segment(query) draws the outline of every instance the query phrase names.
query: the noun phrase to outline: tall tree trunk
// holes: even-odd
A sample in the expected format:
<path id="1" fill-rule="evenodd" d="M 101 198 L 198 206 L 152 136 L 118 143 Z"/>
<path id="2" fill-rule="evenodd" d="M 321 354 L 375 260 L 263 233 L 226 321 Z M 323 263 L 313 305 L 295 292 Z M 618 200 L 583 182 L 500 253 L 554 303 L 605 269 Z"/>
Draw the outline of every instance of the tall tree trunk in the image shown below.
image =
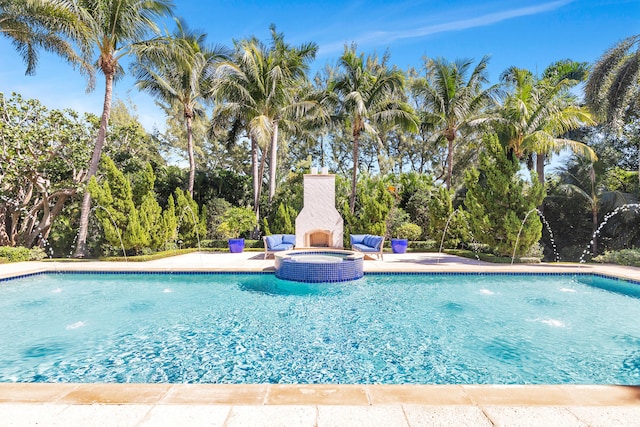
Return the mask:
<path id="1" fill-rule="evenodd" d="M 544 187 L 545 181 L 545 169 L 544 171 L 545 163 L 545 157 L 546 157 L 544 153 L 536 153 L 536 171 L 539 183 Z M 544 202 L 541 202 L 540 206 L 537 207 L 540 213 L 544 213 Z M 546 196 L 546 190 L 545 193 Z"/>
<path id="2" fill-rule="evenodd" d="M 597 256 L 598 247 L 597 242 L 597 237 L 596 233 L 598 226 L 598 211 L 597 204 L 594 200 L 592 207 L 592 243 L 593 241 L 592 247 L 593 257 Z"/>
<path id="3" fill-rule="evenodd" d="M 187 147 L 189 160 L 189 164 L 190 168 L 189 174 L 188 191 L 193 199 L 194 186 L 195 178 L 195 163 L 193 141 L 192 116 L 185 112 L 186 125 L 187 129 Z"/>
<path id="4" fill-rule="evenodd" d="M 377 159 L 380 175 L 385 176 L 391 171 L 393 170 L 393 166 L 389 166 L 392 164 L 391 156 L 389 155 L 389 151 L 387 147 L 386 141 L 384 141 L 378 136 L 376 137 L 377 147 Z"/>
<path id="5" fill-rule="evenodd" d="M 251 137 L 251 157 L 253 188 L 253 196 L 254 210 L 257 220 L 259 217 L 259 199 L 260 195 L 259 188 L 260 187 L 258 157 L 258 146 L 257 142 L 255 138 Z"/>
<path id="6" fill-rule="evenodd" d="M 350 210 L 351 214 L 355 213 L 356 190 L 357 188 L 357 175 L 359 164 L 358 159 L 359 161 L 359 132 L 354 130 L 353 137 L 353 163 L 352 180 L 352 184 L 350 200 Z"/>
<path id="7" fill-rule="evenodd" d="M 257 175 L 258 181 L 256 199 L 256 225 L 253 231 L 253 238 L 258 240 L 260 233 L 260 203 L 263 181 L 265 167 L 267 154 L 266 150 L 262 150 L 263 152 L 262 156 L 261 156 Z M 257 149 L 256 152 L 257 155 Z"/>
<path id="8" fill-rule="evenodd" d="M 598 199 L 596 189 L 596 177 L 595 168 L 592 162 L 589 173 L 590 184 L 591 186 L 592 214 L 592 239 L 593 243 L 592 247 L 593 251 L 593 256 L 597 256 L 597 238 L 596 233 L 598 226 Z"/>
<path id="9" fill-rule="evenodd" d="M 20 215 L 20 209 L 19 205 L 16 205 L 15 208 L 10 211 L 9 219 L 10 221 L 9 228 L 9 232 L 10 242 L 9 246 L 16 246 L 18 237 L 18 227 Z"/>
<path id="10" fill-rule="evenodd" d="M 262 150 L 263 154 L 260 158 L 260 161 L 258 171 L 258 188 L 257 197 L 258 205 L 259 205 L 261 197 L 262 192 L 263 182 L 264 173 L 266 165 L 266 156 L 267 158 L 266 150 Z"/>
<path id="11" fill-rule="evenodd" d="M 86 179 L 87 182 L 96 174 L 105 141 L 111 107 L 114 73 L 105 73 L 105 93 L 102 116 L 99 129 L 90 164 Z M 91 197 L 89 191 L 85 187 L 81 208 L 80 221 L 76 249 L 73 257 L 82 257 L 86 256 L 86 241 L 88 232 L 89 216 L 91 208 Z"/>
<path id="12" fill-rule="evenodd" d="M 278 137 L 278 120 L 274 120 L 273 125 L 273 132 L 271 146 L 270 178 L 269 183 L 269 196 L 268 201 L 270 206 L 272 201 L 275 194 L 276 186 L 277 159 Z"/>
<path id="13" fill-rule="evenodd" d="M 545 169 L 544 171 L 545 163 L 545 157 L 546 157 L 544 153 L 536 153 L 536 171 L 538 178 L 539 183 L 544 186 L 545 180 Z"/>
<path id="14" fill-rule="evenodd" d="M 447 190 L 450 190 L 452 184 L 453 162 L 453 146 L 454 138 L 451 139 L 447 138 L 448 143 L 447 164 L 446 187 Z"/>
<path id="15" fill-rule="evenodd" d="M 26 230 L 24 238 L 25 246 L 30 248 L 34 246 L 37 238 L 40 237 L 40 246 L 43 246 L 42 242 L 46 239 L 43 235 L 43 227 L 47 227 L 50 226 L 50 219 L 49 198 L 47 192 L 42 192 L 42 199 L 29 213 L 29 217 L 34 220 L 28 231 Z M 41 207 L 43 211 L 42 217 L 38 223 L 36 224 L 35 220 Z"/>
<path id="16" fill-rule="evenodd" d="M 61 212 L 67 199 L 71 196 L 76 194 L 76 189 L 64 189 L 56 192 L 48 197 L 44 197 L 42 201 L 32 209 L 31 213 L 34 217 L 39 209 L 43 209 L 43 216 L 39 223 L 31 230 L 29 235 L 25 239 L 27 247 L 32 247 L 37 244 L 40 247 L 45 247 L 44 242 L 48 240 L 52 225 Z M 56 197 L 56 201 L 53 207 L 50 210 L 48 206 L 50 200 L 52 200 Z"/>
<path id="17" fill-rule="evenodd" d="M 8 209 L 6 204 L 2 204 L 4 205 L 0 205 L 0 246 L 9 246 L 10 241 L 9 236 L 7 232 L 7 213 Z"/>

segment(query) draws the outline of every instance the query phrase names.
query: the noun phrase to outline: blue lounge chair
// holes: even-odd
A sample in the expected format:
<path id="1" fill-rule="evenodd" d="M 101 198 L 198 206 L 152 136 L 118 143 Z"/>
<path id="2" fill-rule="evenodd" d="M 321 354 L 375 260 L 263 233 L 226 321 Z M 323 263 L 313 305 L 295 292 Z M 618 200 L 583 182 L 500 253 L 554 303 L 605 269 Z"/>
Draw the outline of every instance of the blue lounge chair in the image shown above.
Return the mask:
<path id="1" fill-rule="evenodd" d="M 264 246 L 265 251 L 264 256 L 265 260 L 269 254 L 280 251 L 290 250 L 294 248 L 295 244 L 295 235 L 287 234 L 274 234 L 276 235 L 263 236 Z"/>
<path id="2" fill-rule="evenodd" d="M 353 250 L 361 252 L 368 256 L 375 255 L 381 260 L 383 259 L 384 236 L 379 236 L 366 234 L 362 235 L 355 235 L 351 234 L 350 237 L 351 242 L 351 246 Z"/>

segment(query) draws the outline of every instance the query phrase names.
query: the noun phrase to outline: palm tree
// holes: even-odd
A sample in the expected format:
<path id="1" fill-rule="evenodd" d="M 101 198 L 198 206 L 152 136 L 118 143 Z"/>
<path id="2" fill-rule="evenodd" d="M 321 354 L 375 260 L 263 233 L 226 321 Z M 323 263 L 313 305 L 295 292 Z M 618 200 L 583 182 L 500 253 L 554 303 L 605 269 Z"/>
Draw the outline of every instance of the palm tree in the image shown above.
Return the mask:
<path id="1" fill-rule="evenodd" d="M 636 198 L 632 194 L 619 191 L 612 191 L 606 187 L 607 174 L 603 162 L 593 162 L 583 158 L 573 157 L 566 165 L 558 170 L 558 174 L 560 181 L 558 189 L 567 195 L 575 195 L 582 199 L 588 204 L 591 211 L 592 233 L 591 243 L 594 256 L 598 254 L 598 239 L 596 233 L 599 227 L 598 219 L 601 207 L 602 208 L 612 211 L 619 207 L 629 203 L 633 203 L 637 202 Z"/>
<path id="2" fill-rule="evenodd" d="M 275 193 L 278 134 L 279 126 L 294 114 L 299 117 L 308 109 L 309 103 L 302 100 L 295 100 L 292 94 L 300 84 L 300 80 L 305 78 L 309 61 L 314 57 L 318 46 L 313 43 L 305 44 L 298 47 L 292 47 L 284 43 L 283 35 L 276 32 L 275 27 L 271 26 L 272 45 L 268 47 L 255 38 L 246 39 L 235 42 L 235 52 L 232 59 L 219 64 L 213 83 L 217 104 L 214 114 L 213 128 L 228 130 L 228 142 L 234 141 L 241 131 L 245 130 L 251 143 L 251 157 L 254 193 L 254 210 L 259 218 L 259 206 L 262 184 L 262 178 L 268 150 L 271 150 L 270 165 L 270 201 Z M 259 150 L 264 154 L 259 162 Z"/>
<path id="3" fill-rule="evenodd" d="M 132 67 L 137 77 L 136 84 L 138 88 L 151 94 L 166 105 L 176 105 L 182 110 L 187 134 L 187 149 L 190 168 L 188 184 L 188 190 L 192 197 L 195 179 L 195 164 L 192 123 L 195 117 L 204 117 L 203 104 L 207 102 L 210 91 L 210 83 L 213 76 L 215 64 L 226 57 L 226 49 L 220 46 L 212 47 L 206 45 L 206 35 L 191 32 L 182 20 L 176 19 L 177 28 L 172 36 L 162 37 L 136 47 L 139 61 Z"/>
<path id="4" fill-rule="evenodd" d="M 298 120 L 309 110 L 313 108 L 316 104 L 312 99 L 295 96 L 303 92 L 299 89 L 305 84 L 310 62 L 314 59 L 318 48 L 317 44 L 313 43 L 304 44 L 298 47 L 293 47 L 284 42 L 284 34 L 276 32 L 275 26 L 271 26 L 272 44 L 270 55 L 273 65 L 271 73 L 273 81 L 272 90 L 274 94 L 274 103 L 276 115 L 273 119 L 273 132 L 271 140 L 270 161 L 269 195 L 268 200 L 270 205 L 275 194 L 276 184 L 278 137 L 279 126 L 281 122 L 292 127 L 293 123 L 288 122 L 288 119 Z"/>
<path id="5" fill-rule="evenodd" d="M 396 123 L 413 132 L 417 132 L 417 118 L 411 107 L 403 100 L 404 94 L 404 74 L 398 69 L 389 69 L 386 64 L 388 58 L 386 54 L 379 63 L 377 56 L 365 58 L 363 54 L 356 54 L 356 46 L 346 47 L 339 60 L 337 74 L 329 82 L 327 90 L 338 98 L 339 106 L 339 114 L 344 120 L 348 130 L 353 138 L 353 163 L 350 202 L 350 212 L 355 213 L 357 176 L 359 164 L 359 144 L 360 136 L 364 132 L 376 137 L 377 133 L 376 126 L 382 123 Z"/>
<path id="6" fill-rule="evenodd" d="M 619 128 L 632 117 L 637 119 L 639 115 L 640 103 L 640 34 L 626 38 L 607 51 L 597 60 L 589 77 L 585 89 L 585 99 L 590 108 L 603 120 L 615 128 Z"/>
<path id="7" fill-rule="evenodd" d="M 72 2 L 61 0 L 31 0 L 27 1 L 5 0 L 0 0 L 0 33 L 10 39 L 13 45 L 27 66 L 25 74 L 34 75 L 38 60 L 38 49 L 42 48 L 59 56 L 75 67 L 80 66 L 81 72 L 88 74 L 90 78 L 90 85 L 93 81 L 93 68 L 87 61 L 88 50 L 77 53 L 68 39 L 81 41 L 80 46 L 84 46 L 87 35 L 88 29 L 74 12 Z"/>
<path id="8" fill-rule="evenodd" d="M 97 65 L 105 77 L 105 92 L 102 115 L 99 128 L 88 171 L 87 180 L 96 174 L 105 140 L 111 107 L 113 85 L 116 78 L 124 74 L 119 62 L 124 56 L 131 52 L 134 44 L 143 41 L 150 32 L 157 32 L 158 28 L 154 20 L 171 14 L 173 7 L 171 0 L 77 0 L 74 4 L 74 11 L 85 26 L 89 28 L 89 43 L 98 53 Z M 81 215 L 75 256 L 81 257 L 85 255 L 91 198 L 89 192 L 85 191 L 81 207 Z"/>
<path id="9" fill-rule="evenodd" d="M 467 59 L 450 62 L 443 58 L 433 59 L 425 59 L 426 78 L 422 79 L 416 79 L 413 90 L 420 100 L 422 105 L 420 113 L 423 125 L 433 132 L 434 138 L 444 138 L 447 142 L 447 157 L 446 188 L 451 189 L 453 169 L 454 142 L 465 127 L 473 127 L 486 121 L 487 117 L 484 111 L 496 91 L 497 87 L 493 86 L 483 90 L 483 86 L 488 82 L 486 68 L 490 57 L 486 56 L 471 70 L 472 61 Z"/>
<path id="10" fill-rule="evenodd" d="M 501 141 L 513 155 L 521 159 L 526 155 L 536 153 L 543 159 L 545 154 L 567 148 L 593 161 L 598 160 L 595 152 L 585 144 L 570 139 L 559 137 L 576 128 L 596 123 L 587 109 L 576 105 L 575 98 L 567 91 L 574 83 L 568 79 L 537 79 L 528 70 L 512 67 L 501 74 L 501 80 L 506 89 L 497 121 L 498 133 Z M 537 163 L 538 180 L 544 184 L 544 161 Z"/>
<path id="11" fill-rule="evenodd" d="M 585 87 L 585 97 L 587 104 L 606 125 L 616 132 L 624 132 L 625 123 L 640 122 L 640 34 L 625 38 L 602 55 L 595 64 Z M 640 154 L 637 160 L 639 174 L 638 178 L 640 183 Z"/>

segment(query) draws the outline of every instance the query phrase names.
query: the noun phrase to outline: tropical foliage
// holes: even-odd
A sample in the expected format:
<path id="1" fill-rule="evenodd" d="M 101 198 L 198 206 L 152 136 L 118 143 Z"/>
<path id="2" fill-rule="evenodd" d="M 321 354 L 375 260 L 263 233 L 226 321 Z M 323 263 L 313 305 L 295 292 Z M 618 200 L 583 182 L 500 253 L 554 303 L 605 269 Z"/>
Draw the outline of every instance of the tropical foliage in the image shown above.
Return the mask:
<path id="1" fill-rule="evenodd" d="M 490 57 L 486 56 L 471 70 L 472 60 L 460 60 L 450 63 L 445 58 L 431 59 L 425 59 L 426 78 L 413 80 L 414 92 L 418 99 L 422 125 L 430 132 L 435 143 L 444 141 L 447 147 L 445 188 L 450 189 L 452 185 L 455 143 L 456 139 L 463 139 L 476 127 L 488 120 L 487 112 L 497 87 L 493 86 L 485 88 L 488 83 L 486 68 Z"/>
<path id="2" fill-rule="evenodd" d="M 217 230 L 229 239 L 235 238 L 239 238 L 242 234 L 252 230 L 256 225 L 256 219 L 251 210 L 243 207 L 231 207 L 223 213 L 221 222 Z"/>
<path id="3" fill-rule="evenodd" d="M 464 203 L 468 213 L 469 224 L 478 242 L 487 244 L 502 256 L 522 255 L 537 242 L 540 241 L 542 225 L 535 208 L 540 205 L 544 197 L 542 185 L 537 180 L 534 172 L 529 184 L 517 177 L 519 165 L 516 159 L 503 150 L 495 136 L 486 138 L 486 152 L 482 153 L 478 169 L 468 171 L 465 177 L 467 192 Z"/>
<path id="4" fill-rule="evenodd" d="M 206 35 L 194 33 L 180 20 L 176 20 L 176 29 L 173 35 L 158 38 L 137 46 L 138 59 L 133 68 L 137 78 L 138 89 L 148 92 L 169 108 L 174 105 L 180 108 L 185 123 L 189 166 L 188 192 L 193 196 L 196 164 L 194 155 L 193 120 L 197 117 L 202 118 L 205 114 L 203 107 L 210 100 L 211 80 L 216 62 L 225 58 L 225 49 L 220 47 L 210 47 L 206 45 Z"/>
<path id="5" fill-rule="evenodd" d="M 130 53 L 136 43 L 143 41 L 152 32 L 158 32 L 156 20 L 172 12 L 172 3 L 168 0 L 152 0 L 141 2 L 137 0 L 79 0 L 74 11 L 79 17 L 76 27 L 78 31 L 75 40 L 85 52 L 94 48 L 98 53 L 97 66 L 105 78 L 104 106 L 96 139 L 88 169 L 88 179 L 94 176 L 97 171 L 106 137 L 111 107 L 113 84 L 116 79 L 122 76 L 124 72 L 120 64 L 121 58 Z M 82 202 L 78 237 L 75 256 L 85 256 L 90 206 L 90 193 L 85 191 Z"/>
<path id="6" fill-rule="evenodd" d="M 213 90 L 218 102 L 214 113 L 213 132 L 223 136 L 228 144 L 235 143 L 240 136 L 248 138 L 251 144 L 251 166 L 254 196 L 253 201 L 256 217 L 259 217 L 259 209 L 263 175 L 269 151 L 270 153 L 269 203 L 273 198 L 276 186 L 277 156 L 280 126 L 289 124 L 287 121 L 301 116 L 309 107 L 310 103 L 295 98 L 295 89 L 304 82 L 309 61 L 314 58 L 318 46 L 313 43 L 304 44 L 298 47 L 292 47 L 284 42 L 284 36 L 271 26 L 271 42 L 269 46 L 254 38 L 247 39 L 236 42 L 232 59 L 222 62 L 218 68 L 213 84 Z"/>
<path id="7" fill-rule="evenodd" d="M 631 121 L 639 119 L 638 114 L 640 107 L 640 34 L 626 38 L 605 52 L 596 62 L 585 89 L 586 101 L 596 114 L 615 128 L 620 128 Z"/>
<path id="8" fill-rule="evenodd" d="M 512 67 L 502 74 L 501 79 L 506 89 L 506 95 L 503 99 L 496 125 L 499 137 L 508 150 L 519 159 L 535 154 L 537 159 L 537 171 L 540 182 L 544 184 L 544 165 L 545 155 L 552 153 L 559 153 L 564 147 L 581 154 L 593 161 L 597 159 L 594 151 L 583 143 L 562 137 L 572 130 L 595 123 L 588 110 L 577 105 L 575 98 L 569 91 L 577 81 L 565 76 L 566 71 L 560 74 L 553 73 L 549 68 L 547 72 L 548 78 L 537 79 L 529 70 Z"/>
<path id="9" fill-rule="evenodd" d="M 349 204 L 351 214 L 355 213 L 357 177 L 359 168 L 360 142 L 361 133 L 365 132 L 374 138 L 380 138 L 379 131 L 381 126 L 393 124 L 398 125 L 409 131 L 417 131 L 417 120 L 411 108 L 403 99 L 404 77 L 403 73 L 397 68 L 391 68 L 387 65 L 388 57 L 383 57 L 381 61 L 375 56 L 365 58 L 364 54 L 357 54 L 356 47 L 347 47 L 339 60 L 338 73 L 328 84 L 328 91 L 337 97 L 338 107 L 338 116 L 342 119 L 346 131 L 352 138 L 353 155 L 351 159 L 353 164 L 352 171 L 350 200 Z"/>
<path id="10" fill-rule="evenodd" d="M 84 44 L 89 33 L 88 29 L 77 14 L 71 2 L 63 1 L 41 0 L 18 1 L 14 0 L 0 0 L 0 34 L 10 39 L 13 45 L 27 66 L 25 73 L 29 75 L 35 74 L 39 56 L 39 48 L 56 54 L 74 66 L 78 66 L 93 79 L 93 71 L 87 60 L 88 50 L 83 50 L 79 55 L 68 38 L 77 40 Z"/>
<path id="11" fill-rule="evenodd" d="M 68 202 L 76 193 L 87 172 L 86 166 L 90 155 L 89 148 L 95 129 L 92 117 L 82 117 L 70 110 L 49 110 L 36 100 L 26 100 L 15 94 L 8 98 L 0 94 L 0 245 L 23 245 L 27 246 L 44 245 L 49 236 L 52 226 Z"/>

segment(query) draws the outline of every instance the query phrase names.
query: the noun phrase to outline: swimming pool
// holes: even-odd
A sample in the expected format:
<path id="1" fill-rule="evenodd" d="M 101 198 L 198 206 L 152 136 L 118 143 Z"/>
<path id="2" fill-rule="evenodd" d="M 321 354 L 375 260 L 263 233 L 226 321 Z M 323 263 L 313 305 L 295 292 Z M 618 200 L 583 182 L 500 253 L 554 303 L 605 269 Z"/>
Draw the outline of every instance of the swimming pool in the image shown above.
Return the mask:
<path id="1" fill-rule="evenodd" d="M 269 274 L 41 274 L 0 283 L 0 381 L 45 382 L 299 383 L 502 384 L 640 384 L 640 285 L 589 275 L 499 275 L 369 274 L 355 282 L 310 284 L 282 281 Z"/>

